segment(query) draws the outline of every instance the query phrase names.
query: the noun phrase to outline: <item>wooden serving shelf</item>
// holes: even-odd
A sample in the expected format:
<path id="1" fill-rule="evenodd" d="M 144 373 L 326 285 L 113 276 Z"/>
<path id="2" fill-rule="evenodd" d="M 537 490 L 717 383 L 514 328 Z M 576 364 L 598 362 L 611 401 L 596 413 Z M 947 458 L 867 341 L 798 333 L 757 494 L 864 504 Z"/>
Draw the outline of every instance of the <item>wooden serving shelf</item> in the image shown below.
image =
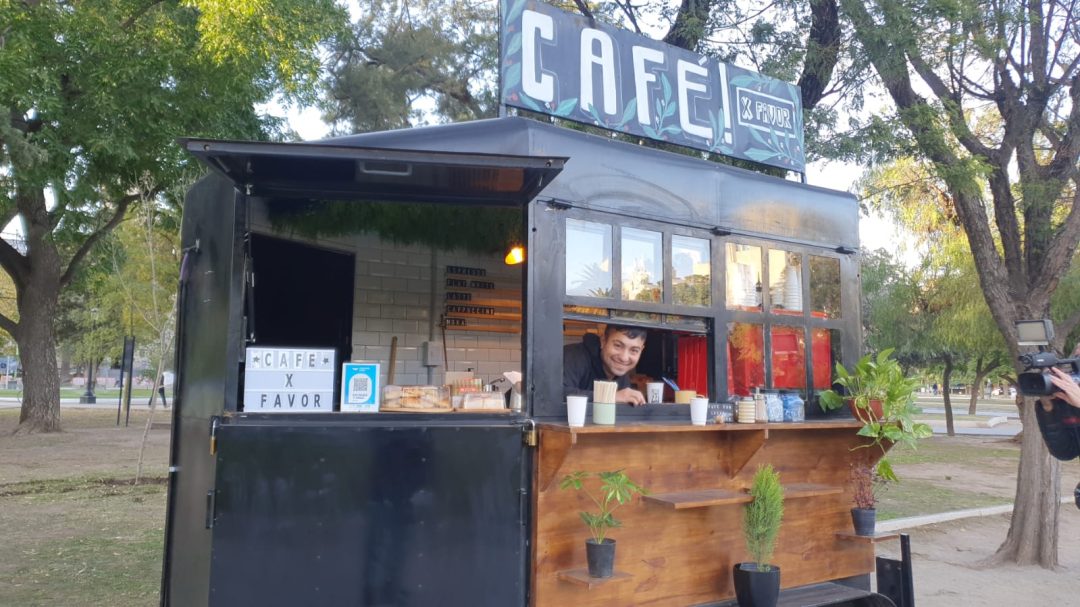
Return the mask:
<path id="1" fill-rule="evenodd" d="M 587 568 L 580 568 L 568 570 L 560 571 L 556 574 L 559 580 L 591 589 L 597 587 L 607 584 L 625 581 L 633 578 L 633 576 L 627 573 L 619 571 L 614 571 L 612 577 L 606 578 L 595 578 L 590 576 Z"/>
<path id="2" fill-rule="evenodd" d="M 874 544 L 881 542 L 899 539 L 899 532 L 878 532 L 871 536 L 861 535 L 851 532 L 837 532 L 836 536 L 841 539 L 857 542 Z"/>
<path id="3" fill-rule="evenodd" d="M 677 510 L 747 503 L 751 502 L 751 497 L 747 491 L 736 491 L 721 489 L 698 490 L 648 495 L 641 497 L 644 501 L 667 506 Z M 842 493 L 843 489 L 839 487 L 805 483 L 784 485 L 784 499 L 795 499 Z"/>

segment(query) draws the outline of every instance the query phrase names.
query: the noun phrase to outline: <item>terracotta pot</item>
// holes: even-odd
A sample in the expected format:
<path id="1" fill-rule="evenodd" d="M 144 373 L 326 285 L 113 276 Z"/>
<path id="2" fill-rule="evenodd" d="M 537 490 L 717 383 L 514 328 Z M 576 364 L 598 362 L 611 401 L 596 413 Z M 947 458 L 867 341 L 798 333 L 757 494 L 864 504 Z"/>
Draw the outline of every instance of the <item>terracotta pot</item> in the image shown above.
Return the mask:
<path id="1" fill-rule="evenodd" d="M 883 405 L 881 400 L 873 399 L 869 401 L 869 409 L 857 409 L 854 398 L 846 401 L 853 416 L 857 419 L 864 419 L 869 414 L 872 421 L 883 417 Z"/>

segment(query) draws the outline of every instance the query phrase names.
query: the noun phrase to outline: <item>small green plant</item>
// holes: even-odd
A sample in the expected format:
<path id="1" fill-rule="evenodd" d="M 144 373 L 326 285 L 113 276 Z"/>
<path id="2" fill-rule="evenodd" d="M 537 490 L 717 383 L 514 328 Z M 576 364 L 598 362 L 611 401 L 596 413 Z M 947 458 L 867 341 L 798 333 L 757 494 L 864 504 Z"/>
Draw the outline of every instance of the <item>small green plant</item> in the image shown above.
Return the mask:
<path id="1" fill-rule="evenodd" d="M 774 552 L 783 515 L 784 505 L 784 495 L 778 474 L 770 464 L 759 466 L 753 478 L 749 493 L 751 498 L 744 511 L 744 536 L 748 552 L 760 571 L 766 572 L 771 570 L 770 561 Z"/>
<path id="2" fill-rule="evenodd" d="M 898 481 L 890 462 L 884 455 L 887 451 L 886 443 L 904 443 L 916 449 L 916 440 L 932 436 L 930 425 L 914 422 L 914 415 L 918 410 L 915 404 L 914 394 L 919 384 L 918 378 L 908 378 L 897 360 L 890 357 L 894 349 L 885 349 L 876 356 L 868 355 L 862 357 L 851 372 L 838 363 L 835 368 L 836 378 L 835 383 L 844 389 L 844 396 L 830 389 L 821 393 L 820 402 L 823 408 L 829 410 L 839 408 L 850 400 L 855 415 L 863 424 L 857 435 L 870 438 L 870 443 L 858 447 L 878 447 L 884 456 L 877 463 L 875 472 L 884 481 Z M 873 402 L 880 402 L 881 414 L 874 413 Z"/>
<path id="3" fill-rule="evenodd" d="M 647 494 L 646 490 L 630 480 L 623 470 L 593 473 L 578 471 L 565 476 L 561 481 L 560 488 L 565 490 L 571 488 L 582 492 L 597 506 L 598 512 L 580 511 L 579 515 L 589 529 L 593 539 L 598 544 L 603 543 L 609 529 L 621 527 L 621 522 L 613 516 L 614 511 L 619 507 L 629 502 L 635 494 Z M 591 477 L 600 478 L 600 498 L 585 487 L 585 482 Z"/>

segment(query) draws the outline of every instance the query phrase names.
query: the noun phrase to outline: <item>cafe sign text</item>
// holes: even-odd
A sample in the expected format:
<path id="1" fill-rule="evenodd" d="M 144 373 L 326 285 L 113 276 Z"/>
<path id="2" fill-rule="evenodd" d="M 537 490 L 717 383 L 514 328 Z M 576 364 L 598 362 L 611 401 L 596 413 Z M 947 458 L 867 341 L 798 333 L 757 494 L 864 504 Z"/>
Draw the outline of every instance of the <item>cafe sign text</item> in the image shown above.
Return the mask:
<path id="1" fill-rule="evenodd" d="M 806 168 L 800 90 L 793 85 L 601 23 L 590 24 L 588 20 L 534 0 L 501 0 L 500 97 L 503 104 L 605 128 L 801 172 Z"/>

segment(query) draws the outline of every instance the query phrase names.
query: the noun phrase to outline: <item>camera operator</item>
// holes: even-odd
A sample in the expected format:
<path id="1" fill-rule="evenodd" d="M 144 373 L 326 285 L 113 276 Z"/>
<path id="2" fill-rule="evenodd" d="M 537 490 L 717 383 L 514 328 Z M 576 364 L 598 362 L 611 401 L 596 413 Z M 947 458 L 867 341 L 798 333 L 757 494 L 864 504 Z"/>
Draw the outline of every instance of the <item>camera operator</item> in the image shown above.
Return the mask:
<path id="1" fill-rule="evenodd" d="M 1080 386 L 1066 373 L 1055 367 L 1049 369 L 1050 374 L 1048 379 L 1060 390 L 1053 394 L 1053 398 L 1059 399 L 1080 410 Z M 1049 410 L 1052 406 L 1047 397 L 1041 397 L 1044 409 Z M 1080 352 L 1080 348 L 1073 354 L 1074 358 Z"/>

